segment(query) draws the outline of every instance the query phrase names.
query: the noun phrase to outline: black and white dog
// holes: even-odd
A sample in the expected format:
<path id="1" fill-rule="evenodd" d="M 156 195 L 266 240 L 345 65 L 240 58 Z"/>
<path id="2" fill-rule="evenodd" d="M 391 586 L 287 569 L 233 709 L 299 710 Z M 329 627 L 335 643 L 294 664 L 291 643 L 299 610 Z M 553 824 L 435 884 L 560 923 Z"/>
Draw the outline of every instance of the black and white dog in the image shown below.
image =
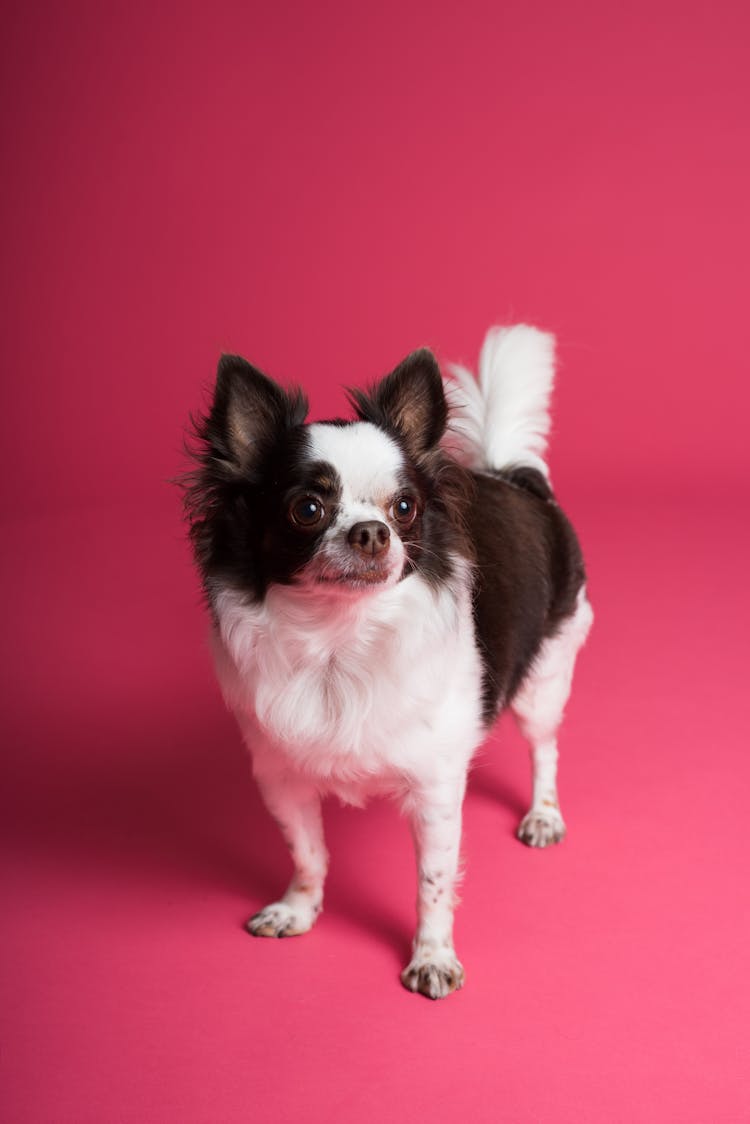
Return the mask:
<path id="1" fill-rule="evenodd" d="M 219 682 L 246 741 L 262 797 L 289 845 L 295 870 L 287 891 L 249 920 L 254 936 L 291 936 L 309 931 L 321 909 L 327 860 L 320 799 L 330 793 L 359 806 L 372 794 L 391 794 L 401 803 L 413 826 L 419 870 L 418 923 L 411 961 L 401 975 L 407 989 L 442 998 L 464 982 L 452 935 L 462 805 L 470 761 L 502 707 L 510 706 L 531 746 L 534 800 L 517 833 L 525 843 L 540 847 L 560 841 L 566 833 L 556 791 L 557 732 L 570 689 L 575 659 L 592 623 L 581 555 L 573 529 L 553 498 L 544 459 L 553 373 L 553 338 L 530 327 L 491 328 L 480 357 L 479 382 L 458 367 L 444 385 L 436 360 L 427 349 L 414 352 L 368 392 L 350 392 L 357 420 L 304 424 L 308 405 L 301 391 L 287 392 L 237 356 L 221 358 L 211 410 L 198 424 L 197 466 L 188 481 L 187 506 L 196 556 L 212 616 L 212 640 Z"/>

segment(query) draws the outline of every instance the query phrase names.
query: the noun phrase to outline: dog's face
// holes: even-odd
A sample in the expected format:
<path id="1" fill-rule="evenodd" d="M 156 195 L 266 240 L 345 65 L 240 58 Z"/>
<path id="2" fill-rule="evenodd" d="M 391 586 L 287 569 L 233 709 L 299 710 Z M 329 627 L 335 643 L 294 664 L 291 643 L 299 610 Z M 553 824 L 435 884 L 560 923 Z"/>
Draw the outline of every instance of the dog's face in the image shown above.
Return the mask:
<path id="1" fill-rule="evenodd" d="M 408 544 L 419 543 L 421 518 L 426 498 L 422 481 L 395 440 L 371 423 L 361 421 L 349 425 L 319 424 L 308 427 L 299 450 L 299 459 L 290 466 L 288 486 L 278 496 L 276 542 L 269 542 L 271 559 L 277 557 L 281 543 L 298 561 L 293 574 L 298 582 L 338 587 L 341 592 L 395 584 L 405 571 Z"/>
<path id="2" fill-rule="evenodd" d="M 429 351 L 416 351 L 370 392 L 350 392 L 358 421 L 304 424 L 307 405 L 300 392 L 287 393 L 239 357 L 225 356 L 220 363 L 212 408 L 199 433 L 204 446 L 188 498 L 198 559 L 209 591 L 213 583 L 228 583 L 260 597 L 271 583 L 299 585 L 315 595 L 360 596 L 394 585 L 416 568 L 432 581 L 442 580 L 449 570 L 448 549 L 451 542 L 450 474 L 437 446 L 446 426 L 447 411 L 438 365 Z"/>

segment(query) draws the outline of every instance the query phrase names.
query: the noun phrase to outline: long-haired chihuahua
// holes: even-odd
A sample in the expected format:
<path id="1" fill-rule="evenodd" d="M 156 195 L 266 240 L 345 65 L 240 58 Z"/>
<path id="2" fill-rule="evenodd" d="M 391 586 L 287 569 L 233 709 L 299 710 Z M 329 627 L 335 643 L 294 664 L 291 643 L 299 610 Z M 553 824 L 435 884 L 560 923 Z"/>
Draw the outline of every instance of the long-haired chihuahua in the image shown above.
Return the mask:
<path id="1" fill-rule="evenodd" d="M 410 818 L 418 857 L 418 920 L 412 958 L 400 977 L 407 989 L 437 999 L 462 986 L 465 973 L 453 945 L 453 920 L 463 801 L 469 764 L 501 709 L 510 707 L 531 747 L 533 803 L 517 829 L 520 840 L 536 848 L 559 842 L 566 832 L 557 796 L 557 737 L 577 654 L 592 624 L 581 552 L 572 527 L 555 500 L 545 459 L 554 358 L 553 337 L 525 325 L 490 329 L 481 352 L 478 381 L 463 368 L 452 368 L 444 381 L 432 352 L 417 350 L 367 392 L 349 392 L 355 418 L 306 424 L 307 402 L 300 390 L 286 391 L 240 357 L 221 357 L 210 411 L 197 423 L 196 465 L 187 482 L 186 501 L 195 553 L 210 610 L 217 677 L 250 752 L 257 785 L 291 852 L 295 871 L 284 894 L 250 918 L 247 929 L 258 937 L 292 936 L 308 932 L 322 909 L 327 860 L 320 799 L 330 793 L 359 806 L 372 794 L 392 794 Z"/>

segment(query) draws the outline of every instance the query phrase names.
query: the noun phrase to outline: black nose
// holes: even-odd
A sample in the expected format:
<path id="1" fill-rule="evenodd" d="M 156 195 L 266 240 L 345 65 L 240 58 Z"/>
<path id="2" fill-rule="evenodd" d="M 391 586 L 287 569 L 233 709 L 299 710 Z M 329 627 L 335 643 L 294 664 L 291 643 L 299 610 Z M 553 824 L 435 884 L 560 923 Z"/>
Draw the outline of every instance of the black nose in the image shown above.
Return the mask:
<path id="1" fill-rule="evenodd" d="M 358 523 L 352 526 L 348 534 L 348 541 L 352 548 L 366 555 L 374 556 L 386 551 L 389 547 L 390 531 L 387 525 L 379 521 L 369 521 Z"/>

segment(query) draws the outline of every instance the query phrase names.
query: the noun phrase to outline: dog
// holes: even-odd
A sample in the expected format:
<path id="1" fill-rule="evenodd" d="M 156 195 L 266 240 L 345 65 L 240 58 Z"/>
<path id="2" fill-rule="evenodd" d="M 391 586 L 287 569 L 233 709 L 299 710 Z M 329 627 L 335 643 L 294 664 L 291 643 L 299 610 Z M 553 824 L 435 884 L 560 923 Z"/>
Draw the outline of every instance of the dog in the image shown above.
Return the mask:
<path id="1" fill-rule="evenodd" d="M 554 337 L 526 325 L 490 328 L 481 352 L 478 383 L 466 369 L 453 367 L 443 376 L 432 352 L 416 350 L 371 389 L 348 392 L 355 419 L 306 423 L 308 404 L 300 389 L 286 390 L 238 356 L 221 357 L 210 410 L 196 422 L 185 500 L 194 552 L 211 616 L 211 640 L 218 681 L 248 747 L 259 789 L 291 852 L 295 871 L 286 892 L 247 921 L 249 933 L 262 938 L 307 933 L 321 912 L 327 861 L 320 800 L 329 793 L 360 807 L 374 793 L 398 799 L 412 826 L 418 862 L 418 921 L 411 959 L 400 976 L 405 988 L 433 999 L 445 997 L 464 983 L 464 971 L 453 947 L 453 923 L 463 801 L 470 762 L 501 710 L 509 706 L 531 747 L 534 798 L 517 831 L 522 842 L 538 848 L 562 841 L 566 831 L 557 796 L 557 731 L 570 690 L 575 658 L 593 622 L 580 546 L 570 523 L 555 500 L 545 459 L 554 364 Z"/>

